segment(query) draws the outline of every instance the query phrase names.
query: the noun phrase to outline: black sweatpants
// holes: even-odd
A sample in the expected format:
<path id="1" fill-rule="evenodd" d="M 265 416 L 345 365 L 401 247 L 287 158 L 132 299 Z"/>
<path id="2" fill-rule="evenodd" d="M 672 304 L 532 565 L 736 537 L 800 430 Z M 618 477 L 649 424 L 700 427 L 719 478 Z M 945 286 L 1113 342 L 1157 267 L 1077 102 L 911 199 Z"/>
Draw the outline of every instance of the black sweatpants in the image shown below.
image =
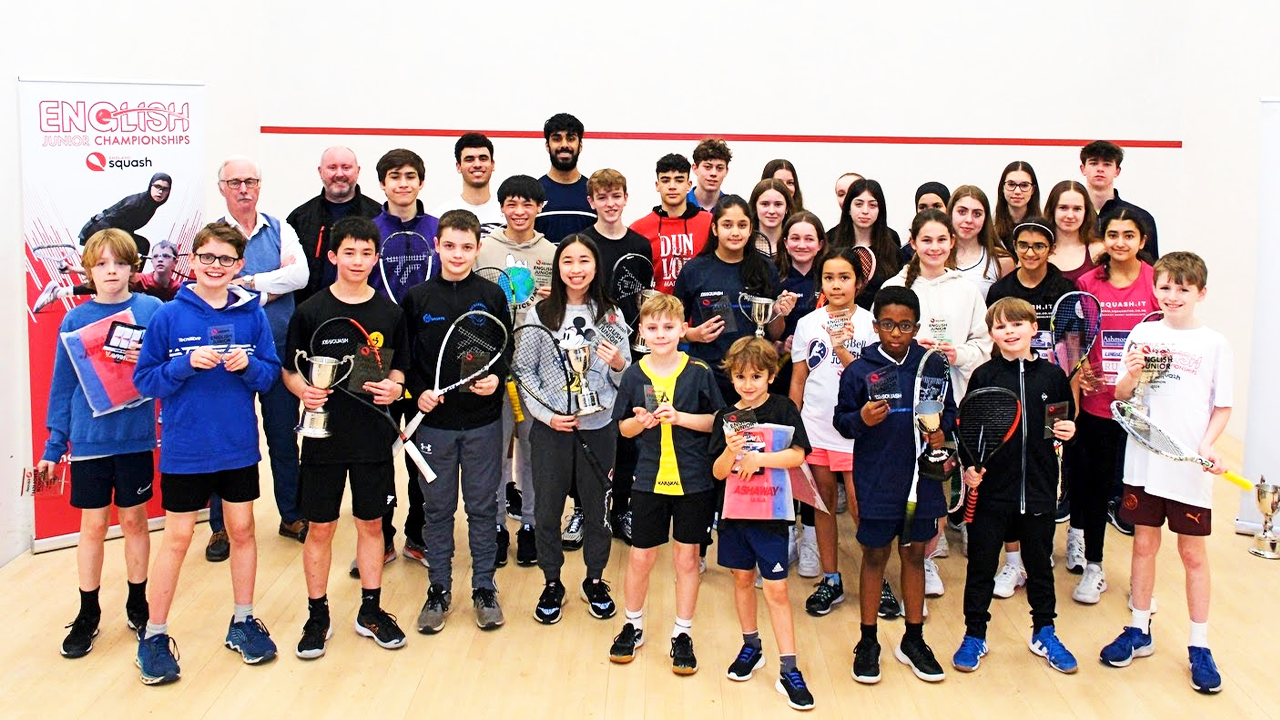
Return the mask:
<path id="1" fill-rule="evenodd" d="M 1070 526 L 1084 531 L 1086 562 L 1102 564 L 1107 521 L 1107 503 L 1113 495 L 1113 488 L 1122 481 L 1126 435 L 1120 425 L 1113 420 L 1082 412 L 1077 419 L 1077 432 L 1073 441 L 1066 446 L 1069 456 L 1064 465 L 1064 471 L 1069 473 L 1069 495 L 1071 510 Z"/>
<path id="2" fill-rule="evenodd" d="M 572 483 L 576 482 L 585 518 L 583 556 L 586 567 L 586 578 L 600 579 L 609 559 L 612 537 L 607 520 L 609 480 L 597 476 L 572 433 L 553 430 L 542 422 L 534 421 L 530 430 L 532 477 L 535 489 L 535 536 L 538 553 L 538 564 L 548 582 L 559 579 L 564 559 L 564 552 L 560 535 L 560 520 Z M 617 423 L 611 422 L 601 429 L 580 431 L 585 442 L 591 449 L 606 474 L 613 465 L 618 434 Z"/>
<path id="3" fill-rule="evenodd" d="M 1056 604 L 1053 573 L 1050 563 L 1055 530 L 1054 513 L 1022 514 L 1016 504 L 983 503 L 979 501 L 973 521 L 968 525 L 968 563 L 963 602 L 967 635 L 984 639 L 991 616 L 989 611 L 1001 549 L 1009 530 L 1014 529 L 1021 540 L 1021 553 L 1028 576 L 1026 587 L 1034 630 L 1053 625 L 1056 614 Z"/>
<path id="4" fill-rule="evenodd" d="M 634 475 L 638 457 L 638 449 L 636 438 L 628 438 L 619 436 L 616 447 L 616 458 L 612 478 L 611 517 L 617 517 L 628 511 L 630 507 L 631 489 L 634 482 Z"/>

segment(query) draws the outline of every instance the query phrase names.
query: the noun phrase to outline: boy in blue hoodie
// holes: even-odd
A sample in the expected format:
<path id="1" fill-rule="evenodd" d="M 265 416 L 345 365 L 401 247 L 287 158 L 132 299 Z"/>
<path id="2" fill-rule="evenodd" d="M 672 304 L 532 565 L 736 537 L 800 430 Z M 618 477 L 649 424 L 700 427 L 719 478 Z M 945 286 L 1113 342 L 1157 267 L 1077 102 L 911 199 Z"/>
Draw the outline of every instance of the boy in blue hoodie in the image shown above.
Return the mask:
<path id="1" fill-rule="evenodd" d="M 36 470 L 48 476 L 70 445 L 71 505 L 82 512 L 77 554 L 81 606 L 60 649 L 66 658 L 81 658 L 92 650 L 101 615 L 98 599 L 104 553 L 104 541 L 110 522 L 111 505 L 115 505 L 124 537 L 128 587 L 126 622 L 130 630 L 138 631 L 147 621 L 146 585 L 149 544 L 146 504 L 152 496 L 154 448 L 156 444 L 154 403 L 151 399 L 95 418 L 65 345 L 58 341 L 46 420 L 49 437 Z M 107 229 L 94 233 L 86 243 L 82 259 L 94 299 L 72 309 L 62 321 L 59 334 L 73 332 L 124 310 L 132 310 L 134 324 L 146 327 L 162 303 L 156 298 L 130 292 L 130 279 L 140 260 L 133 240 L 123 230 Z M 126 353 L 125 362 L 137 362 L 137 348 Z"/>
<path id="2" fill-rule="evenodd" d="M 862 637 L 856 647 L 852 675 L 857 682 L 872 684 L 880 681 L 879 650 L 876 629 L 881 587 L 893 540 L 900 537 L 901 582 L 906 608 L 906 631 L 894 655 L 922 680 L 939 683 L 945 675 L 922 635 L 924 603 L 924 547 L 937 531 L 937 520 L 947 513 L 942 484 L 922 478 L 918 483 L 917 512 L 909 528 L 905 527 L 905 507 L 909 490 L 918 471 L 917 463 L 922 443 L 913 417 L 914 387 L 917 371 L 926 350 L 913 339 L 919 328 L 920 306 L 915 292 L 903 287 L 886 287 L 876 293 L 873 308 L 880 342 L 869 346 L 843 373 L 833 421 L 842 436 L 857 440 L 854 473 L 858 512 L 857 538 L 863 555 L 859 586 Z M 954 424 L 956 409 L 949 387 L 944 395 L 944 409 L 940 429 L 923 437 L 931 448 L 940 448 Z M 871 375 L 894 374 L 897 383 L 874 383 Z"/>
<path id="3" fill-rule="evenodd" d="M 197 511 L 206 506 L 214 492 L 222 498 L 231 547 L 230 565 L 235 606 L 225 645 L 241 653 L 244 663 L 255 664 L 275 658 L 276 648 L 263 623 L 251 614 L 257 559 L 252 501 L 258 498 L 259 429 L 254 404 L 255 394 L 269 389 L 281 373 L 270 326 L 257 294 L 229 283 L 243 267 L 247 238 L 231 225 L 221 221 L 209 224 L 195 235 L 192 248 L 194 283 L 182 287 L 174 301 L 158 309 L 145 336 L 133 380 L 141 393 L 164 400 L 165 418 L 160 463 L 165 530 L 152 573 L 150 617 L 141 636 L 137 659 L 144 684 L 161 684 L 176 681 L 181 675 L 166 626 L 182 563 L 192 537 Z"/>

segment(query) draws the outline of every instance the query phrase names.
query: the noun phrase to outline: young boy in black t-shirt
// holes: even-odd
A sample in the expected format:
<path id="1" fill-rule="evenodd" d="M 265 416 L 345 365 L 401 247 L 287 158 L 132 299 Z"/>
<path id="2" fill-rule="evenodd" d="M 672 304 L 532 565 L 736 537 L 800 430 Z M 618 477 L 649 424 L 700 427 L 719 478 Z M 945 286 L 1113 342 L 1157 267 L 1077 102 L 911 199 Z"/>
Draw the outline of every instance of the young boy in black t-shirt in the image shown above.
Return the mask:
<path id="1" fill-rule="evenodd" d="M 355 341 L 327 332 L 343 321 L 325 326 L 326 321 L 347 317 L 363 328 L 386 377 L 353 388 L 343 379 L 343 389 L 312 387 L 291 359 L 284 364 L 283 381 L 309 411 L 326 410 L 330 437 L 303 437 L 299 479 L 299 507 L 311 526 L 304 545 L 303 558 L 308 594 L 309 617 L 294 653 L 303 660 L 324 656 L 327 640 L 332 634 L 327 598 L 327 585 L 332 556 L 332 542 L 348 477 L 352 492 L 352 511 L 357 531 L 357 559 L 363 591 L 354 630 L 385 648 L 399 648 L 406 638 L 392 617 L 380 608 L 381 575 L 384 562 L 382 519 L 394 502 L 394 466 L 391 449 L 397 433 L 373 414 L 377 412 L 346 392 L 364 393 L 369 401 L 384 408 L 404 394 L 404 373 L 409 361 L 404 313 L 397 304 L 368 285 L 369 274 L 377 266 L 380 232 L 370 219 L 352 215 L 337 222 L 330 235 L 329 259 L 337 268 L 337 280 L 298 306 L 289 323 L 287 357 L 323 357 L 338 359 L 361 354 L 362 347 Z M 312 337 L 323 324 L 322 337 L 331 339 L 318 348 Z"/>
<path id="2" fill-rule="evenodd" d="M 711 431 L 709 454 L 714 457 L 712 473 L 717 479 L 726 480 L 733 472 L 749 477 L 766 468 L 798 468 L 811 449 L 799 411 L 788 397 L 769 394 L 768 389 L 776 374 L 779 359 L 771 343 L 762 338 L 746 337 L 733 342 L 721 365 L 732 380 L 739 402 L 716 412 Z M 797 667 L 794 629 L 786 582 L 789 561 L 788 538 L 792 524 L 784 520 L 749 520 L 722 517 L 719 523 L 718 559 L 720 564 L 732 570 L 735 587 L 735 602 L 743 636 L 743 647 L 726 673 L 729 680 L 747 681 L 765 662 L 756 621 L 755 577 L 758 572 L 763 581 L 763 590 L 780 655 L 780 676 L 775 686 L 793 709 L 808 710 L 814 706 L 814 699 Z M 794 429 L 790 446 L 777 451 L 752 450 L 743 431 L 726 433 L 726 416 L 736 410 L 752 410 L 755 423 L 789 426 Z"/>

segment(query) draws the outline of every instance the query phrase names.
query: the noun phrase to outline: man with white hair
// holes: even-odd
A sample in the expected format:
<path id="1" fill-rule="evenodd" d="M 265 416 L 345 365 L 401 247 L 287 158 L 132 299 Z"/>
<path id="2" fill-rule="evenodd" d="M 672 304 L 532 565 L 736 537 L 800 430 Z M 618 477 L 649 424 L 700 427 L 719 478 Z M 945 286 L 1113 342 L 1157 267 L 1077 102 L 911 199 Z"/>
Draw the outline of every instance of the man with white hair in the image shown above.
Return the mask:
<path id="1" fill-rule="evenodd" d="M 332 284 L 336 278 L 336 266 L 328 260 L 329 232 L 337 221 L 348 216 L 359 216 L 371 219 L 380 213 L 381 207 L 378 202 L 362 194 L 358 182 L 361 168 L 353 151 L 345 146 L 332 146 L 323 151 L 317 168 L 323 192 L 294 209 L 285 220 L 296 232 L 306 257 L 309 271 L 309 279 L 305 288 L 295 293 L 295 301 L 299 304 L 318 291 Z"/>
<path id="2" fill-rule="evenodd" d="M 288 323 L 295 306 L 293 292 L 306 287 L 309 273 L 305 255 L 294 229 L 273 216 L 260 213 L 257 208 L 262 176 L 257 163 L 245 156 L 233 156 L 222 162 L 217 175 L 219 192 L 225 199 L 228 213 L 222 219 L 241 231 L 249 239 L 244 254 L 244 270 L 233 282 L 260 293 L 278 354 L 286 348 Z M 279 534 L 303 542 L 308 527 L 298 508 L 297 489 L 299 454 L 294 428 L 299 418 L 299 401 L 278 378 L 270 390 L 259 394 L 264 431 L 266 436 L 277 507 L 281 515 Z M 210 525 L 213 534 L 206 549 L 206 560 L 217 562 L 229 558 L 229 543 L 223 521 L 220 497 L 214 496 L 210 504 Z"/>

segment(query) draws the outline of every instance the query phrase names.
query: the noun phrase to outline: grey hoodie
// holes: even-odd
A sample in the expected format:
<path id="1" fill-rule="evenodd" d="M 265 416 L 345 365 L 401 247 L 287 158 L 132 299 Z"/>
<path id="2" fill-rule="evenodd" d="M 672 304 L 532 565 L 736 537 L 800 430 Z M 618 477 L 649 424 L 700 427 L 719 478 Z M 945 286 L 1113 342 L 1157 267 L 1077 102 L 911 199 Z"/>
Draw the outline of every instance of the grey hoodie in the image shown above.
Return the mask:
<path id="1" fill-rule="evenodd" d="M 504 228 L 498 228 L 482 239 L 475 267 L 496 267 L 510 274 L 515 296 L 514 300 L 515 310 L 514 327 L 524 324 L 527 311 L 538 298 L 536 288 L 545 284 L 549 287 L 556 247 L 541 233 L 536 232 L 532 239 L 524 243 L 518 243 L 507 238 Z"/>

